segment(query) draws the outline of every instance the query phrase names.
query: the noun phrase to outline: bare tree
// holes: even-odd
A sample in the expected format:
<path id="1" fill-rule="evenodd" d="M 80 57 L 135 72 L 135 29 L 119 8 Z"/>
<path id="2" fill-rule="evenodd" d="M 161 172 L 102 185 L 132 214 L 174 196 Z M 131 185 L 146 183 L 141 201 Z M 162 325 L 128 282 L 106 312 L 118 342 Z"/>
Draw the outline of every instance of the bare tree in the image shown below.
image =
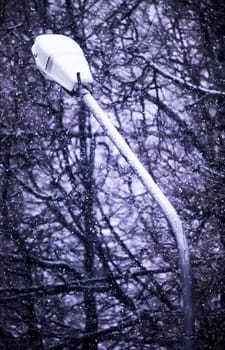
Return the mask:
<path id="1" fill-rule="evenodd" d="M 197 339 L 199 347 L 221 349 L 224 343 L 221 328 L 224 321 L 223 262 L 224 245 L 223 238 L 224 211 L 222 190 L 224 176 L 223 161 L 224 138 L 223 131 L 223 102 L 224 98 L 223 77 L 223 28 L 221 24 L 225 9 L 217 3 L 206 0 L 200 4 L 190 1 L 129 1 L 122 0 L 108 1 L 14 1 L 1 2 L 1 82 L 1 166 L 1 244 L 0 335 L 2 348 L 41 349 L 177 349 L 182 347 L 182 309 L 180 280 L 175 239 L 156 205 L 82 105 L 39 75 L 32 60 L 30 49 L 37 34 L 58 33 L 69 35 L 81 45 L 91 66 L 95 81 L 94 93 L 117 127 L 153 177 L 175 205 L 182 219 L 192 250 Z"/>

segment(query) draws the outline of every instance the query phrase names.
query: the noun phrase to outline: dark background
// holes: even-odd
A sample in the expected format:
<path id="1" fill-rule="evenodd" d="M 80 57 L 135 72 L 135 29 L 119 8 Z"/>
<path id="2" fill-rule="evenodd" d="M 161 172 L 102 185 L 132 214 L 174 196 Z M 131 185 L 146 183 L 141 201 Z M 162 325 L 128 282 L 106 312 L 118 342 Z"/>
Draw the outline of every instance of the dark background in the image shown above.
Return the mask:
<path id="1" fill-rule="evenodd" d="M 31 47 L 37 35 L 45 33 L 57 33 L 70 36 L 81 46 L 90 65 L 95 81 L 93 93 L 118 129 L 178 211 L 190 244 L 193 276 L 193 299 L 195 315 L 196 349 L 224 349 L 225 299 L 224 283 L 225 219 L 224 207 L 225 91 L 225 7 L 221 1 L 123 0 L 8 1 L 0 0 L 0 7 L 0 116 L 0 350 L 59 350 L 181 349 L 183 338 L 182 288 L 177 260 L 176 242 L 160 210 L 155 204 L 79 100 L 72 98 L 57 86 L 40 75 L 31 54 Z"/>

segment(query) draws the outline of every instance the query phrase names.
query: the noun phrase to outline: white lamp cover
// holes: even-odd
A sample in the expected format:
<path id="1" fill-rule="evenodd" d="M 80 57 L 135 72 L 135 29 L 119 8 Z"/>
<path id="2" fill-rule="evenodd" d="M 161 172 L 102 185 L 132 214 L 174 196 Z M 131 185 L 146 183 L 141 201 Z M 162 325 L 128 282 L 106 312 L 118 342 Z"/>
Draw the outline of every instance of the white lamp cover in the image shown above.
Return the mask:
<path id="1" fill-rule="evenodd" d="M 32 48 L 32 52 L 39 70 L 49 79 L 53 80 L 65 88 L 66 90 L 71 91 L 78 85 L 77 77 L 77 73 L 80 73 L 81 82 L 83 85 L 93 83 L 93 79 L 88 64 L 81 48 L 74 40 L 66 36 L 58 34 L 44 34 L 37 37 Z"/>

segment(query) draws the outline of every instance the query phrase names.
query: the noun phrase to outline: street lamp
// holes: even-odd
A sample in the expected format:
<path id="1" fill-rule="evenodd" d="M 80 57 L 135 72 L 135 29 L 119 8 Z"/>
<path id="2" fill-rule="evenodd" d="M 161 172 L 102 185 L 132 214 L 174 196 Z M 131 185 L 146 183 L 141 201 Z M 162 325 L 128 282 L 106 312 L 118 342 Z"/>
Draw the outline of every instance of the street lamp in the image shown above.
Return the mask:
<path id="1" fill-rule="evenodd" d="M 179 265 L 181 277 L 182 287 L 184 322 L 184 350 L 194 350 L 194 322 L 192 292 L 192 283 L 191 268 L 188 243 L 187 239 L 183 230 L 181 221 L 175 209 L 133 152 L 120 134 L 107 117 L 102 109 L 86 87 L 94 82 L 87 62 L 82 50 L 76 42 L 64 35 L 48 34 L 37 36 L 32 48 L 32 52 L 39 70 L 48 78 L 58 83 L 71 94 L 77 90 L 81 99 L 88 109 L 94 116 L 111 140 L 139 178 L 142 183 L 160 207 L 169 224 L 176 239 L 179 258 Z"/>
<path id="2" fill-rule="evenodd" d="M 79 82 L 78 80 L 77 73 L 79 73 L 82 78 L 82 84 L 91 84 L 93 80 L 88 64 L 82 50 L 78 44 L 69 37 L 62 35 L 45 34 L 37 37 L 33 46 L 32 47 L 32 52 L 36 62 L 37 67 L 46 78 L 53 80 L 70 92 L 74 91 Z"/>

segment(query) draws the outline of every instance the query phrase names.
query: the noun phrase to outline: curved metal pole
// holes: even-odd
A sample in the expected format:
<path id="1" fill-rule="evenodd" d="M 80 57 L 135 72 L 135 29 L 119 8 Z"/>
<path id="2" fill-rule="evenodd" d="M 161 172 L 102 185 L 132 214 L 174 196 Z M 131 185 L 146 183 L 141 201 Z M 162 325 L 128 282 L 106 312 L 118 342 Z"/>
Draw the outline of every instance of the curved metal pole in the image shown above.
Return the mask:
<path id="1" fill-rule="evenodd" d="M 184 324 L 184 341 L 183 350 L 194 350 L 194 318 L 193 311 L 192 288 L 191 266 L 189 254 L 189 249 L 187 240 L 183 230 L 181 221 L 175 209 L 167 198 L 160 189 L 151 176 L 143 166 L 131 149 L 117 130 L 112 124 L 93 96 L 85 89 L 81 87 L 80 95 L 83 102 L 89 110 L 94 116 L 105 132 L 134 171 L 150 194 L 158 204 L 165 216 L 174 234 L 176 239 L 179 258 L 179 265 L 181 277 L 183 302 Z"/>

